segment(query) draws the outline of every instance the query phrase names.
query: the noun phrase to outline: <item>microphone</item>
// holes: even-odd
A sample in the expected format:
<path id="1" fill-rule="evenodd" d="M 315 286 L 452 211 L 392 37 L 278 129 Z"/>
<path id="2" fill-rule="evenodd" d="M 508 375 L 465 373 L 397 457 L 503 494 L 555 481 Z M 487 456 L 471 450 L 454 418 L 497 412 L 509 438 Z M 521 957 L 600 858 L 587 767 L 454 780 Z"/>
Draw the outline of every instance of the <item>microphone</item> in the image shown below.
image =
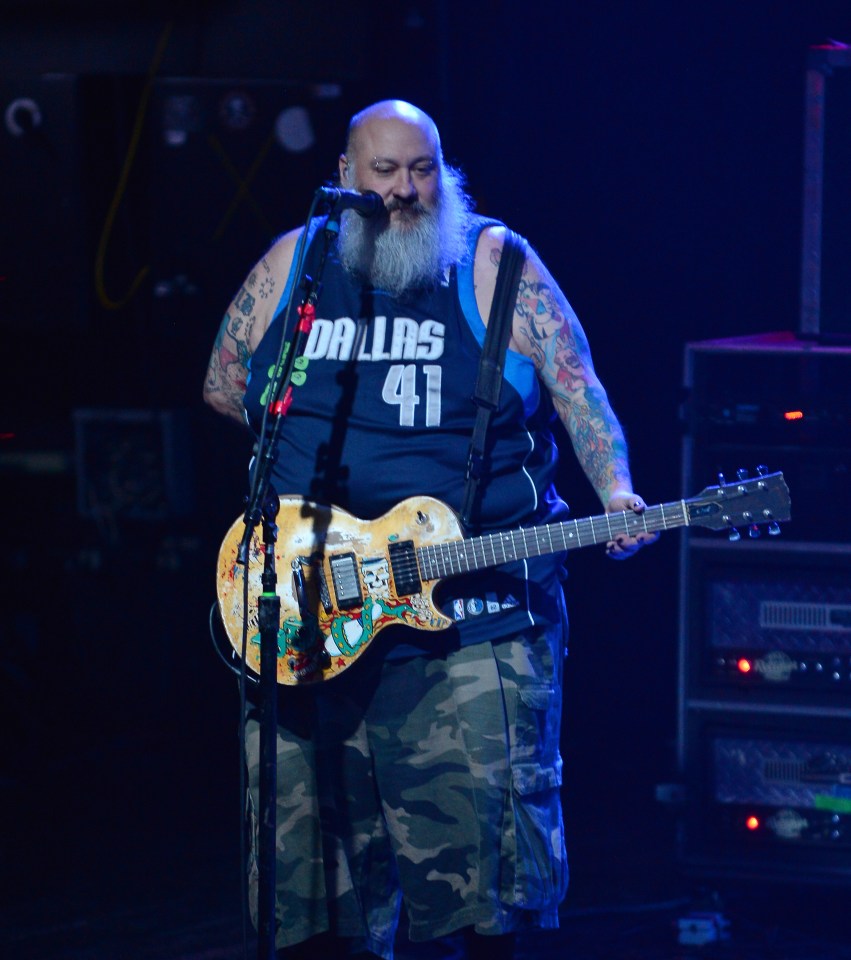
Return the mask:
<path id="1" fill-rule="evenodd" d="M 360 192 L 341 188 L 329 187 L 320 187 L 316 192 L 317 198 L 333 204 L 333 212 L 338 213 L 348 209 L 353 209 L 364 217 L 371 217 L 384 210 L 384 203 L 380 195 L 373 191 Z"/>

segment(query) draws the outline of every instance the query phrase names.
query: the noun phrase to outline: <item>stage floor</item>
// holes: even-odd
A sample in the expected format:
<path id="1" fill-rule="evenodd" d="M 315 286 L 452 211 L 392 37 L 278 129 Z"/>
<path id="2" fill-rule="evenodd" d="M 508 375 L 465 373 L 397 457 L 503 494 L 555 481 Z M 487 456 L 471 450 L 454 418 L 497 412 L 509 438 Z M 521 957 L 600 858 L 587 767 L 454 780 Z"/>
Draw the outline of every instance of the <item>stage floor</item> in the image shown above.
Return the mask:
<path id="1" fill-rule="evenodd" d="M 243 956 L 234 757 L 187 759 L 170 738 L 160 742 L 109 744 L 109 757 L 94 751 L 53 772 L 51 783 L 14 784 L 5 792 L 14 803 L 5 821 L 3 924 L 0 955 L 11 960 L 241 960 Z M 567 817 L 570 838 L 572 879 L 558 931 L 524 936 L 519 942 L 518 960 L 789 960 L 843 960 L 851 957 L 851 937 L 843 933 L 843 892 L 684 877 L 675 862 L 672 834 L 663 808 L 633 806 L 615 815 L 579 792 Z M 680 944 L 679 922 L 695 912 L 716 914 L 729 923 L 729 937 L 700 944 Z M 448 955 L 429 946 L 414 947 L 400 937 L 397 960 L 427 960 Z M 118 778 L 109 775 L 110 757 L 119 758 L 121 746 L 135 762 L 122 765 Z M 247 958 L 256 958 L 256 947 L 249 941 Z M 63 802 L 51 808 L 51 792 Z"/>

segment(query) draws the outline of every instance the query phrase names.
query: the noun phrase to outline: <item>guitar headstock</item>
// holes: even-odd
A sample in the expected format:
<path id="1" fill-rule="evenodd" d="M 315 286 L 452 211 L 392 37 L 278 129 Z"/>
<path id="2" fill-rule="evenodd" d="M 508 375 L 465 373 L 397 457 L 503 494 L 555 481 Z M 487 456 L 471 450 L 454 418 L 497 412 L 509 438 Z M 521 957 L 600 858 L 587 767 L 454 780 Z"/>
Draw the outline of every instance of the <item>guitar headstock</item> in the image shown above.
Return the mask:
<path id="1" fill-rule="evenodd" d="M 749 479 L 746 472 L 740 470 L 736 481 L 728 483 L 719 475 L 719 485 L 706 487 L 698 496 L 685 501 L 690 525 L 701 526 L 714 530 L 727 530 L 731 540 L 740 540 L 739 527 L 748 527 L 751 536 L 759 536 L 761 525 L 767 524 L 769 534 L 775 535 L 780 532 L 779 524 L 790 519 L 791 502 L 788 488 L 781 472 L 765 473 L 763 468 L 758 468 L 758 476 Z"/>

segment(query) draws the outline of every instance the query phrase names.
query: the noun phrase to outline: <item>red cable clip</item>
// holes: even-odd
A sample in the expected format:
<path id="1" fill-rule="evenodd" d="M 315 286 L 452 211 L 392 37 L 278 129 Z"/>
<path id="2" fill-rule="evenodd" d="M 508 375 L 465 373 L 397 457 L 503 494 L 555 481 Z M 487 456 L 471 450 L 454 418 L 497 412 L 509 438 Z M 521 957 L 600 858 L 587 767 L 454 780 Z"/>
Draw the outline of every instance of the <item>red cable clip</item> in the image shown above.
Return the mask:
<path id="1" fill-rule="evenodd" d="M 297 331 L 309 334 L 315 319 L 315 308 L 314 304 L 307 302 L 297 308 L 300 319 L 297 325 Z"/>
<path id="2" fill-rule="evenodd" d="M 285 416 L 292 402 L 292 386 L 288 386 L 283 398 L 270 404 L 269 411 L 274 415 Z"/>

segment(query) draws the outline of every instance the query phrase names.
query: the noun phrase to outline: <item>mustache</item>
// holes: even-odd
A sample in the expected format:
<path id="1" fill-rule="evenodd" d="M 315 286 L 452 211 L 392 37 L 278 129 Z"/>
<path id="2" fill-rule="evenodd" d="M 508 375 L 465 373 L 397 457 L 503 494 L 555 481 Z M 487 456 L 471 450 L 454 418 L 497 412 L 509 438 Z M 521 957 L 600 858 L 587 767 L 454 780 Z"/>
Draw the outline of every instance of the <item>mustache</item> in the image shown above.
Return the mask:
<path id="1" fill-rule="evenodd" d="M 427 207 L 418 199 L 405 200 L 397 198 L 393 198 L 385 204 L 385 208 L 388 214 L 397 211 L 403 211 L 412 212 L 418 214 L 424 214 L 429 212 Z"/>

